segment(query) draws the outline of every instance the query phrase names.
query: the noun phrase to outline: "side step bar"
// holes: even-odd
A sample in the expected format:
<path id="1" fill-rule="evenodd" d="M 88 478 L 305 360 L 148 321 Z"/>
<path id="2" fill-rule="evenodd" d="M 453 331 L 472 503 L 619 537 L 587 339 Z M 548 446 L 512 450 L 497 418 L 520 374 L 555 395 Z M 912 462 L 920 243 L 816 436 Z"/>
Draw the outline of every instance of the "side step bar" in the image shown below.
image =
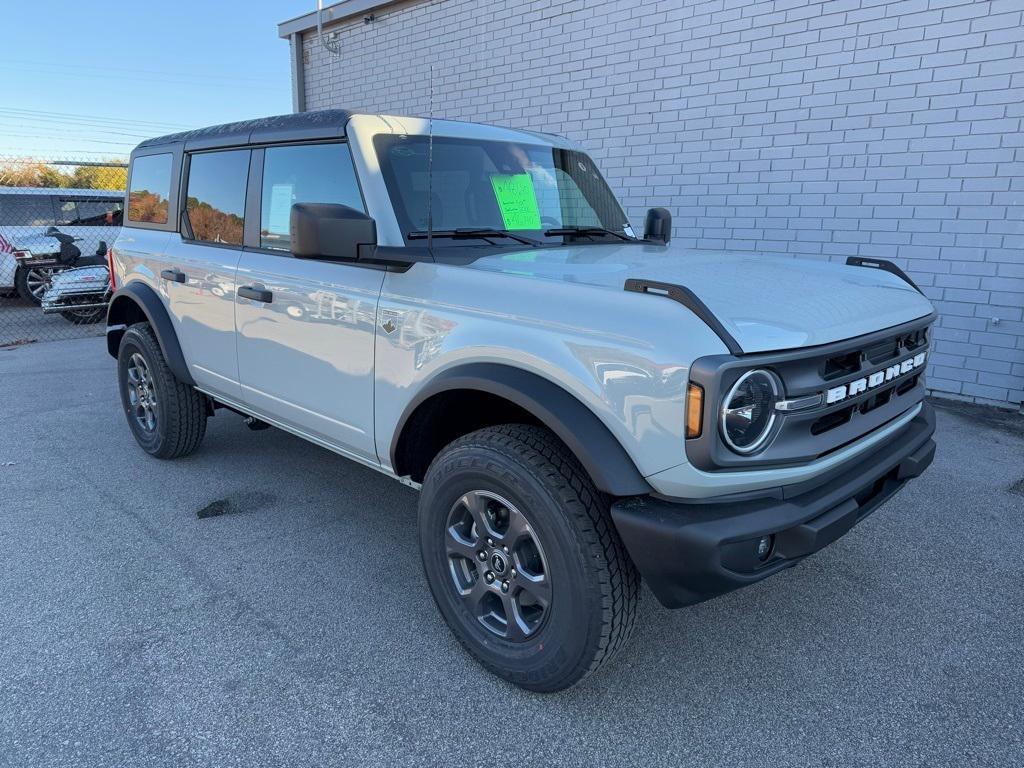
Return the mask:
<path id="1" fill-rule="evenodd" d="M 865 257 L 851 256 L 846 259 L 846 265 L 879 269 L 895 275 L 906 282 L 916 290 L 923 295 L 923 291 L 917 285 L 906 273 L 895 264 L 889 260 Z"/>
<path id="2" fill-rule="evenodd" d="M 631 292 L 656 294 L 664 296 L 685 306 L 704 322 L 721 340 L 732 355 L 742 355 L 743 351 L 740 345 L 703 301 L 696 296 L 690 289 L 680 285 L 649 280 L 629 278 L 625 282 L 624 289 Z"/>

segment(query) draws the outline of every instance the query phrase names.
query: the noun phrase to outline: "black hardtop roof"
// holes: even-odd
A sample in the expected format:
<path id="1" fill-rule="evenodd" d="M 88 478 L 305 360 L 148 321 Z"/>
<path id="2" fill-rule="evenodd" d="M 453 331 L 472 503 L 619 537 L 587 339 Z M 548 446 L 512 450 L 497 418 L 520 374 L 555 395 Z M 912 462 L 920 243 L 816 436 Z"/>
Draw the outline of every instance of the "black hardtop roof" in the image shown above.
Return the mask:
<path id="1" fill-rule="evenodd" d="M 183 145 L 186 150 L 192 150 L 284 141 L 343 137 L 348 122 L 353 113 L 347 110 L 331 109 L 274 116 L 196 129 L 145 140 L 137 146 L 136 150 Z"/>

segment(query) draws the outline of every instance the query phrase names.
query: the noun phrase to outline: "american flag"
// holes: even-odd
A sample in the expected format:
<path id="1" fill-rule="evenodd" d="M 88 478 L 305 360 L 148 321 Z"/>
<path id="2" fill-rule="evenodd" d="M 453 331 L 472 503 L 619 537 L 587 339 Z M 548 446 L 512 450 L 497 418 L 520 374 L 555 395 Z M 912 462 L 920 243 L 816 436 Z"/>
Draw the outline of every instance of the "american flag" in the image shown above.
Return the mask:
<path id="1" fill-rule="evenodd" d="M 13 253 L 14 249 L 10 242 L 0 233 L 0 253 Z"/>

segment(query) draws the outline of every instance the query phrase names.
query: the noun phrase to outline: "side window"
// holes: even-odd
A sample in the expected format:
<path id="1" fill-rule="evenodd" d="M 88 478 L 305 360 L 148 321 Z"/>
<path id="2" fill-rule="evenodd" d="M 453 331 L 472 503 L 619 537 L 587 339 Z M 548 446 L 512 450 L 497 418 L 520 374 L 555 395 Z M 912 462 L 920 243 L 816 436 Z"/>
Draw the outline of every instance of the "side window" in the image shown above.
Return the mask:
<path id="1" fill-rule="evenodd" d="M 52 198 L 47 195 L 23 195 L 5 195 L 0 198 L 0 226 L 22 226 L 45 227 L 54 225 L 54 216 Z"/>
<path id="2" fill-rule="evenodd" d="M 133 222 L 163 224 L 167 223 L 170 191 L 172 156 L 170 153 L 137 157 L 132 164 L 128 211 L 128 220 Z"/>
<path id="3" fill-rule="evenodd" d="M 77 224 L 81 226 L 116 226 L 121 224 L 122 202 L 116 199 L 96 199 L 92 200 L 77 200 Z"/>
<path id="4" fill-rule="evenodd" d="M 293 203 L 326 203 L 343 204 L 361 211 L 364 209 L 348 145 L 340 143 L 273 147 L 265 149 L 261 207 L 261 247 L 290 251 L 290 213 Z"/>
<path id="5" fill-rule="evenodd" d="M 76 202 L 73 200 L 59 200 L 55 200 L 57 221 L 57 225 L 71 225 L 77 223 L 78 216 Z"/>
<path id="6" fill-rule="evenodd" d="M 248 175 L 250 150 L 232 150 L 191 155 L 189 166 L 186 209 L 195 240 L 218 244 L 241 245 L 243 241 L 245 197 Z"/>

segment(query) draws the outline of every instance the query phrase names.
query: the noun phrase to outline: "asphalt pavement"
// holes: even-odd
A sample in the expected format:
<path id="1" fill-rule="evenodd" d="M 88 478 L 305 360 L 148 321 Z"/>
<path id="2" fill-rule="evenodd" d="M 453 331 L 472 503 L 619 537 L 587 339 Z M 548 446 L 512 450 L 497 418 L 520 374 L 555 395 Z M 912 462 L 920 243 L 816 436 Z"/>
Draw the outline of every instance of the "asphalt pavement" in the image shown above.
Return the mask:
<path id="1" fill-rule="evenodd" d="M 116 397 L 115 367 L 99 338 L 0 348 L 0 766 L 278 766 L 379 765 L 1009 766 L 1024 763 L 1024 417 L 964 406 L 939 408 L 937 460 L 929 471 L 832 547 L 764 583 L 695 607 L 669 612 L 646 593 L 629 652 L 571 691 L 545 696 L 523 692 L 488 675 L 462 651 L 435 610 L 421 572 L 415 529 L 415 491 L 275 429 L 251 433 L 236 415 L 218 413 L 199 452 L 183 460 L 162 463 L 140 452 L 131 437 Z"/>

